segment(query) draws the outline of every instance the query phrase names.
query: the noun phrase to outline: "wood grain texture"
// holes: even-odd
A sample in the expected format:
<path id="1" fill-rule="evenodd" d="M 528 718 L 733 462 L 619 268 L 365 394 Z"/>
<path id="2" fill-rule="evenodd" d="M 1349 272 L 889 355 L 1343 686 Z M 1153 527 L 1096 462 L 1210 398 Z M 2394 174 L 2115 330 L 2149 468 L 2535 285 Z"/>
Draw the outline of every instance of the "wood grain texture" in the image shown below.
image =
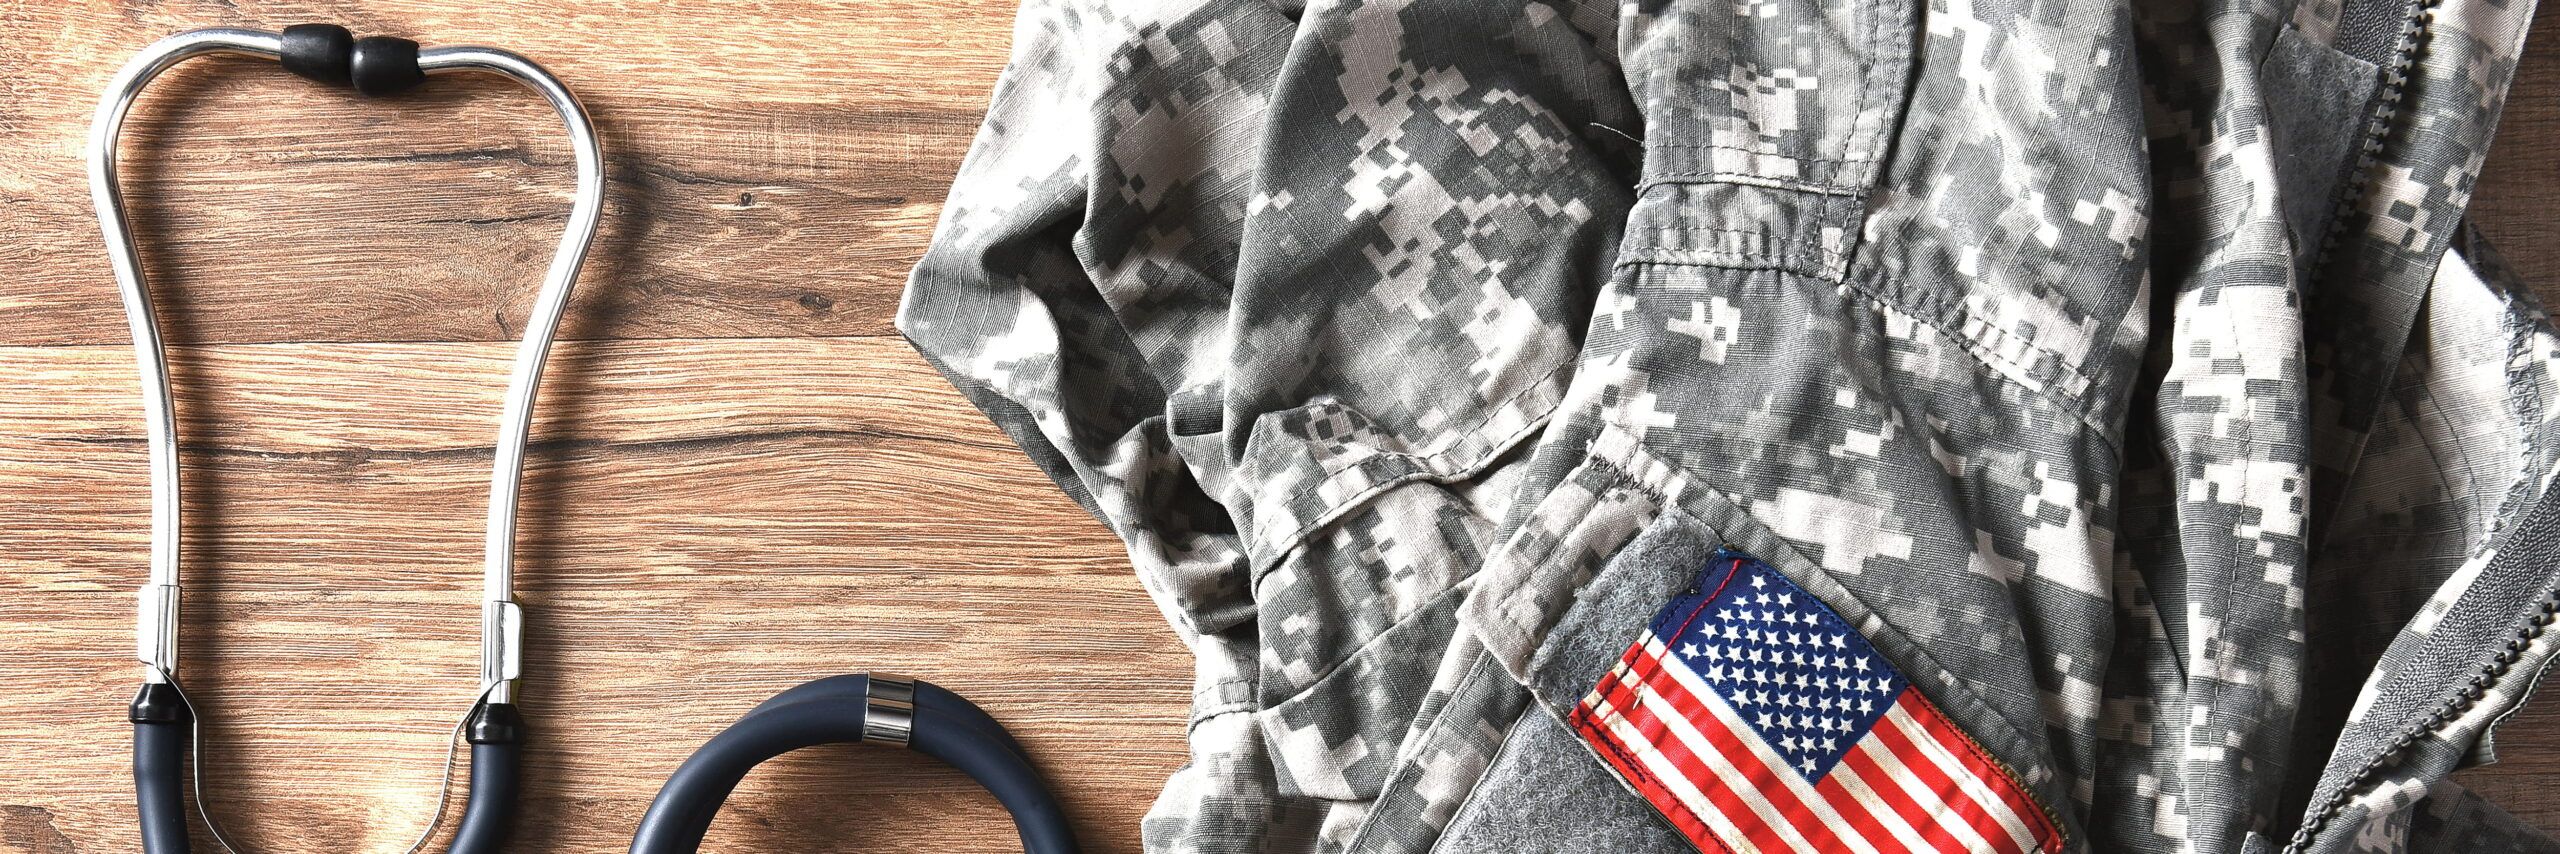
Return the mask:
<path id="1" fill-rule="evenodd" d="M 144 570 L 146 478 L 126 336 L 83 187 L 78 155 L 95 94 L 127 55 L 161 34 L 196 26 L 342 21 L 361 31 L 503 45 L 539 59 L 573 84 L 595 115 L 611 162 L 605 228 L 545 383 L 524 503 L 520 589 L 530 611 L 527 709 L 536 731 L 518 851 L 617 852 L 661 779 L 695 746 L 762 697 L 807 678 L 866 668 L 907 672 L 962 690 L 1017 727 L 1062 788 L 1091 851 L 1134 851 L 1138 816 L 1181 758 L 1189 660 L 1133 578 L 1114 538 L 1072 505 L 890 332 L 893 303 L 973 130 L 1010 38 L 1008 0 L 726 0 L 644 12 L 543 1 L 0 3 L 0 455 L 0 624 L 9 627 L 0 698 L 0 854 L 133 851 L 123 709 L 131 688 L 131 592 Z M 153 87 L 127 129 L 125 179 L 170 335 L 187 445 L 188 669 L 210 717 L 216 810 L 242 840 L 263 851 L 398 852 L 430 811 L 444 737 L 476 679 L 478 541 L 493 420 L 508 355 L 568 204 L 567 150 L 532 96 L 490 81 L 444 80 L 395 109 L 308 87 L 256 62 L 191 62 Z M 797 754 L 753 775 L 714 830 L 710 851 L 1015 850 L 1000 810 L 956 773 L 892 752 L 840 749 Z M 2554 130 L 2560 128 L 2560 47 L 2536 45 L 2481 191 L 2480 218 L 2529 274 L 2560 282 Z M 2501 736 L 2503 764 L 2461 776 L 2533 820 L 2560 828 L 2560 701 L 2544 699 Z"/>
<path id="2" fill-rule="evenodd" d="M 809 678 L 862 669 L 911 673 L 962 691 L 1014 725 L 1061 787 L 1092 851 L 1135 851 L 1136 822 L 1182 753 L 1190 660 L 1129 572 L 1116 540 L 1073 505 L 891 333 L 888 318 L 1003 59 L 1011 18 L 1007 3 L 702 3 L 643 15 L 545 2 L 0 4 L 0 388 L 0 624 L 12 627 L 0 697 L 0 853 L 134 850 L 126 753 L 131 595 L 145 550 L 145 476 L 129 350 L 80 174 L 79 150 L 96 93 L 123 58 L 155 37 L 187 27 L 342 21 L 361 31 L 503 45 L 539 59 L 579 89 L 611 155 L 605 228 L 547 376 L 524 500 L 519 591 L 529 611 L 526 711 L 536 732 L 517 851 L 620 851 L 657 785 L 691 749 L 765 696 Z M 216 812 L 256 851 L 398 852 L 431 810 L 445 737 L 477 679 L 477 577 L 489 439 L 509 353 L 567 208 L 568 155 L 554 120 L 530 94 L 490 80 L 445 79 L 395 108 L 308 87 L 261 63 L 210 59 L 176 69 L 145 96 L 126 132 L 125 180 L 173 350 L 187 448 L 188 672 L 208 714 Z M 902 753 L 844 748 L 790 756 L 753 775 L 714 830 L 709 851 L 1012 850 L 1002 811 L 958 774 Z"/>

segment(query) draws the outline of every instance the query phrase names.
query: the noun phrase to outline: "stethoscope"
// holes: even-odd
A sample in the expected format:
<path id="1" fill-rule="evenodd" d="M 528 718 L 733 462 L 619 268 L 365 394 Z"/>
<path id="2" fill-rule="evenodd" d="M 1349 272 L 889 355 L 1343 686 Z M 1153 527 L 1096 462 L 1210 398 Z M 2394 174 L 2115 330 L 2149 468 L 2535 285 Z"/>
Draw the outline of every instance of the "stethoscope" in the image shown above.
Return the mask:
<path id="1" fill-rule="evenodd" d="M 297 25 L 278 33 L 226 28 L 193 30 L 162 39 L 129 61 L 111 82 L 93 119 L 87 161 L 91 193 L 128 318 L 141 379 L 152 506 L 150 578 L 140 591 L 136 654 L 144 669 L 142 687 L 130 706 L 138 812 L 145 854 L 184 854 L 190 848 L 185 777 L 193 765 L 193 799 L 211 837 L 226 853 L 238 851 L 205 808 L 200 712 L 179 684 L 179 452 L 165 352 L 135 245 L 127 228 L 115 171 L 117 138 L 127 111 L 142 89 L 162 72 L 191 57 L 222 53 L 271 58 L 298 76 L 376 96 L 406 91 L 432 75 L 465 70 L 495 72 L 535 90 L 559 113 L 573 145 L 576 185 L 567 225 L 526 324 L 502 406 L 488 506 L 483 583 L 481 674 L 477 691 L 451 739 L 471 744 L 466 805 L 448 850 L 457 854 L 485 854 L 501 847 L 515 809 L 526 726 L 515 704 L 522 663 L 523 611 L 511 595 L 516 504 L 535 392 L 553 337 L 598 224 L 603 204 L 603 157 L 585 109 L 558 79 L 520 54 L 465 45 L 422 50 L 413 41 L 383 37 L 358 38 L 334 25 Z M 812 681 L 771 698 L 706 744 L 679 768 L 653 801 L 634 837 L 632 854 L 684 854 L 695 851 L 722 803 L 749 770 L 776 755 L 817 744 L 861 742 L 912 748 L 959 768 L 989 789 L 1012 814 L 1027 854 L 1067 854 L 1077 847 L 1059 804 L 1012 735 L 978 706 L 931 683 L 880 674 L 855 674 Z M 408 850 L 415 854 L 435 837 L 454 775 L 450 748 L 433 818 Z"/>

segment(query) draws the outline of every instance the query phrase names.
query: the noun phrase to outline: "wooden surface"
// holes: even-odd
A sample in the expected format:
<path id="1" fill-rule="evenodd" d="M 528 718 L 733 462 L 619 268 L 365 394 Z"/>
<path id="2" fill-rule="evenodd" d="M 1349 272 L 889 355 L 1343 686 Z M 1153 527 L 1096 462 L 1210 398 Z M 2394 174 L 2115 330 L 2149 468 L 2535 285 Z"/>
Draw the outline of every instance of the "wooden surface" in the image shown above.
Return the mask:
<path id="1" fill-rule="evenodd" d="M 545 384 L 524 503 L 519 591 L 529 612 L 526 709 L 536 732 L 517 851 L 619 851 L 658 783 L 693 747 L 761 698 L 805 679 L 858 669 L 908 672 L 963 691 L 1015 726 L 1061 786 L 1091 851 L 1135 851 L 1136 822 L 1181 753 L 1189 660 L 1128 572 L 1121 551 L 899 341 L 888 325 L 904 270 L 919 253 L 1008 46 L 1011 4 L 1000 0 L 722 2 L 630 13 L 544 1 L 314 3 L 0 1 L 0 499 L 0 698 L 0 854 L 133 851 L 127 756 L 132 590 L 144 576 L 146 478 L 127 338 L 83 186 L 79 156 L 94 97 L 122 59 L 158 35 L 197 26 L 342 21 L 360 31 L 502 45 L 539 59 L 579 89 L 599 124 L 610 161 L 606 223 Z M 394 109 L 303 86 L 267 65 L 218 59 L 191 63 L 154 86 L 126 131 L 125 179 L 170 338 L 187 445 L 187 673 L 210 718 L 213 809 L 258 851 L 398 852 L 428 815 L 446 734 L 476 680 L 478 551 L 488 442 L 506 360 L 566 209 L 568 154 L 553 121 L 530 95 L 493 81 L 443 81 Z M 956 773 L 893 752 L 832 749 L 791 756 L 753 775 L 714 830 L 710 851 L 1014 850 L 1001 812 Z M 2553 133 L 2560 125 L 2560 48 L 2544 45 L 2528 63 L 2479 210 L 2526 271 L 2560 282 Z M 2547 699 L 2508 728 L 2504 765 L 2463 775 L 2545 826 L 2559 827 L 2560 702 Z"/>
<path id="2" fill-rule="evenodd" d="M 514 851 L 619 852 L 660 782 L 693 748 L 764 697 L 806 679 L 863 669 L 911 673 L 968 694 L 1015 728 L 1059 783 L 1092 851 L 1134 851 L 1138 818 L 1182 756 L 1190 660 L 1132 577 L 1120 548 L 895 337 L 889 322 L 905 271 L 920 251 L 1009 45 L 1010 6 L 910 0 L 705 4 L 631 15 L 550 2 L 214 3 L 0 3 L 0 494 L 0 625 L 11 626 L 0 690 L 0 853 L 135 851 L 127 752 L 132 590 L 144 569 L 146 476 L 126 333 L 87 200 L 78 157 L 97 94 L 123 59 L 158 35 L 197 26 L 342 21 L 359 31 L 501 45 L 539 59 L 581 93 L 609 151 L 611 204 L 544 386 L 524 500 L 519 590 L 528 612 L 529 805 Z M 187 447 L 186 674 L 210 717 L 213 808 L 254 851 L 399 852 L 427 819 L 449 729 L 477 681 L 478 580 L 489 443 L 508 357 L 568 207 L 569 153 L 556 121 L 532 94 L 497 80 L 444 79 L 395 108 L 300 84 L 266 63 L 203 59 L 153 85 L 126 131 L 125 179 L 170 336 Z M 842 748 L 794 754 L 753 775 L 714 828 L 710 851 L 1012 851 L 1003 814 L 959 774 L 899 752 Z"/>

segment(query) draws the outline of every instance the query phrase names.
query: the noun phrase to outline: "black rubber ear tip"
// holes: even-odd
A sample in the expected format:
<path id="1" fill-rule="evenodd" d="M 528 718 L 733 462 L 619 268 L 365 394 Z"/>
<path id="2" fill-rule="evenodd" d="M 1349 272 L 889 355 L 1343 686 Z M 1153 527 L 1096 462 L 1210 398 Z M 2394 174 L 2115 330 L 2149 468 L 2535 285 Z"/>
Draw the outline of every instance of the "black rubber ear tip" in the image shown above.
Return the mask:
<path id="1" fill-rule="evenodd" d="M 425 80 L 418 63 L 419 45 L 412 40 L 375 36 L 356 40 L 352 48 L 349 74 L 358 93 L 371 96 L 394 94 L 416 86 Z"/>
<path id="2" fill-rule="evenodd" d="M 281 34 L 280 62 L 287 71 L 303 78 L 327 84 L 344 86 L 351 82 L 350 71 L 355 42 L 351 33 L 344 27 L 326 24 L 300 24 L 286 27 Z"/>

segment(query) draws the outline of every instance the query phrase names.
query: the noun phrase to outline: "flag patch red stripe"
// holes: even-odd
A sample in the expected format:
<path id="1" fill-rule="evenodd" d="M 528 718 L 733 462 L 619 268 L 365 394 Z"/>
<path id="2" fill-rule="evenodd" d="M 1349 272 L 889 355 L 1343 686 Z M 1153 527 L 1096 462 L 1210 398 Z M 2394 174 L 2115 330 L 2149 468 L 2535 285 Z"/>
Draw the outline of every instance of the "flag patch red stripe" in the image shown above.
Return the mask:
<path id="1" fill-rule="evenodd" d="M 2058 852 L 2063 840 L 2050 817 L 2008 770 L 1956 727 L 1835 612 L 1764 563 L 1733 550 L 1720 550 L 1692 590 L 1672 599 L 1573 712 L 1568 722 L 1625 782 L 1701 848 L 1739 851 L 1894 852 L 1921 850 L 2018 854 Z"/>

